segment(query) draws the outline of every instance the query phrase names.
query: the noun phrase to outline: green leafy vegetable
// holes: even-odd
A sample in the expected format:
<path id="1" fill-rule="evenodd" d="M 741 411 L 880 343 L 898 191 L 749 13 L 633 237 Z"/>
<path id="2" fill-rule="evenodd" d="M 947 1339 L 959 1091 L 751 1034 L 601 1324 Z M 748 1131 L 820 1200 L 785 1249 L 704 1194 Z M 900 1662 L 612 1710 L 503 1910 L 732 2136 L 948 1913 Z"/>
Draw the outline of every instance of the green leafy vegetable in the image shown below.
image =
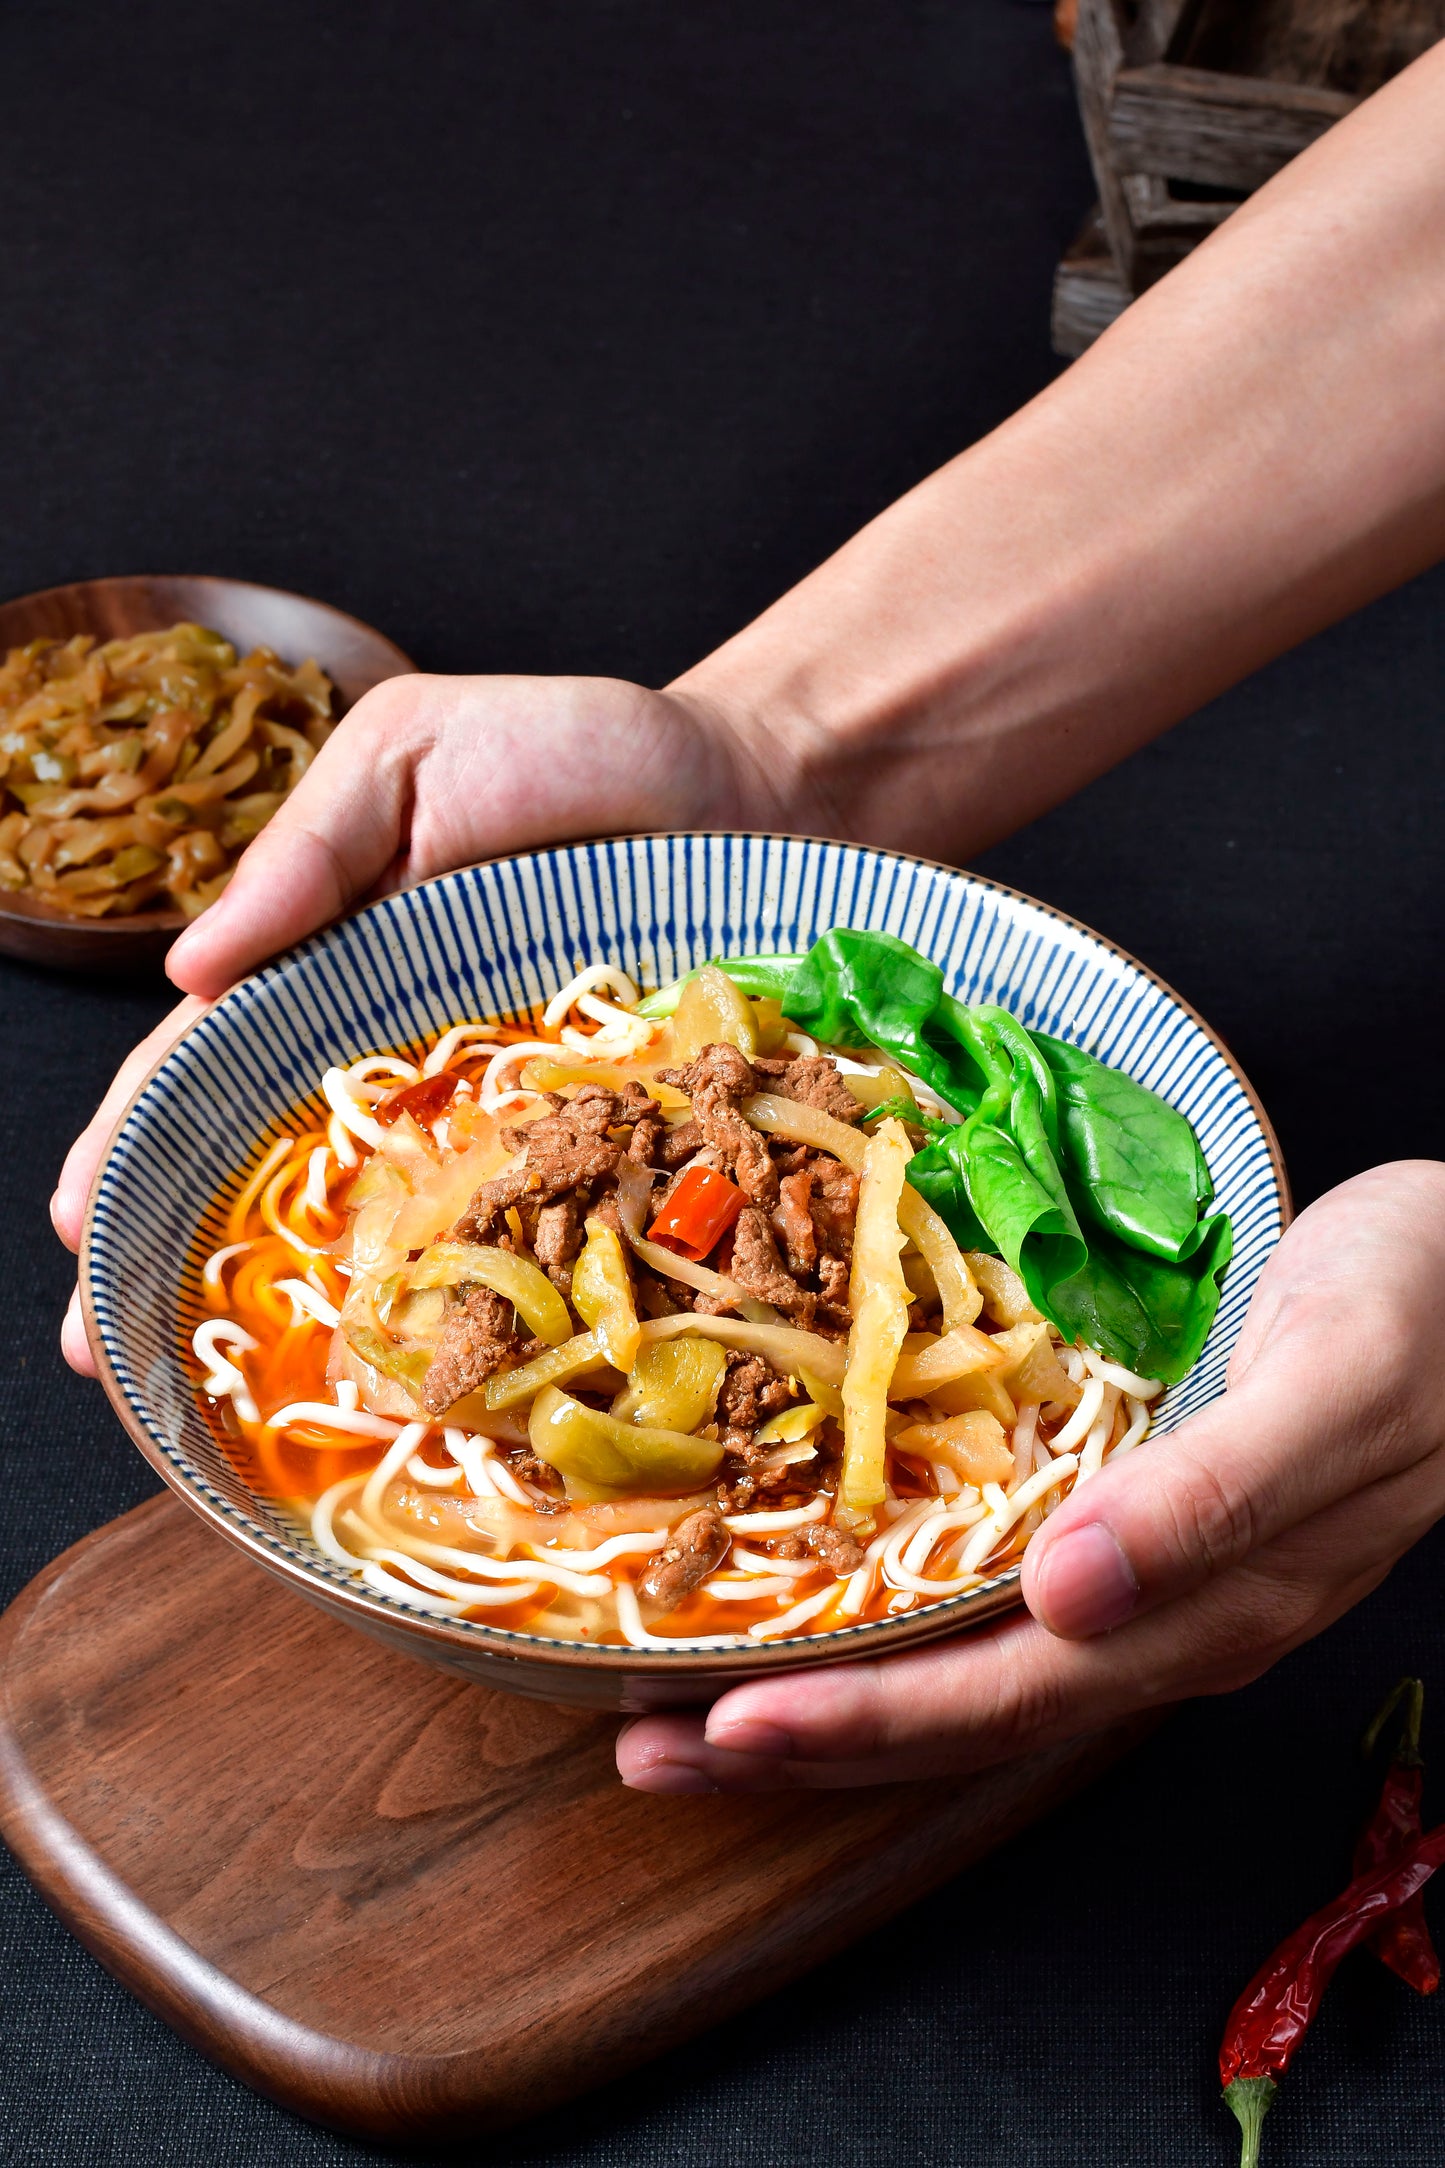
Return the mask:
<path id="1" fill-rule="evenodd" d="M 1212 1183 L 1195 1135 L 1183 1116 L 1124 1073 L 1107 1067 L 1083 1050 L 1040 1034 L 1034 1040 L 1058 1084 L 1065 1163 L 1082 1188 L 1089 1214 L 1126 1243 L 1174 1263 L 1191 1256 L 1206 1238 L 1206 1225 L 1198 1215 L 1212 1200 Z"/>
<path id="2" fill-rule="evenodd" d="M 944 1220 L 961 1248 L 998 1253 L 998 1246 L 980 1220 L 971 1200 L 966 1177 L 967 1157 L 964 1127 L 940 1123 L 929 1125 L 933 1140 L 910 1160 L 907 1181 Z"/>
<path id="3" fill-rule="evenodd" d="M 938 1006 L 943 991 L 941 970 L 893 936 L 836 928 L 823 936 L 798 964 L 781 995 L 786 1013 L 807 1031 L 831 1044 L 880 1044 L 927 1063 L 933 1055 L 923 1038 L 923 1027 Z"/>
<path id="4" fill-rule="evenodd" d="M 789 983 L 801 960 L 796 954 L 777 954 L 728 960 L 719 964 L 749 998 L 779 999 Z"/>
<path id="5" fill-rule="evenodd" d="M 1198 1358 L 1217 1310 L 1222 1277 L 1232 1252 L 1232 1228 L 1226 1215 L 1219 1214 L 1201 1223 L 1201 1239 L 1185 1262 L 1174 1265 L 1127 1246 L 1108 1234 L 1090 1233 L 1087 1267 L 1054 1289 L 1047 1313 L 1071 1339 L 1077 1337 L 1143 1375 L 1171 1382 L 1183 1376 Z"/>
<path id="6" fill-rule="evenodd" d="M 948 1124 L 931 1122 L 922 1114 L 913 1099 L 902 1095 L 884 1100 L 866 1109 L 860 1119 L 864 1126 L 889 1118 L 897 1119 L 914 1126 L 922 1126 L 930 1133 L 935 1128 L 942 1130 L 949 1128 Z"/>

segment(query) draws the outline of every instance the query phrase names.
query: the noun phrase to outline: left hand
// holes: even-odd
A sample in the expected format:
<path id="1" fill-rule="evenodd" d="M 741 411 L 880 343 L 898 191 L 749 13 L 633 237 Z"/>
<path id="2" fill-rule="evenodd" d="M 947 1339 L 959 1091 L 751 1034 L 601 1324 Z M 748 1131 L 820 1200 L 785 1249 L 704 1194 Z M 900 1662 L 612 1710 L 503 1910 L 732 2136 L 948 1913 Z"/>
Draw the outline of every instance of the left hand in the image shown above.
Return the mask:
<path id="1" fill-rule="evenodd" d="M 678 1792 L 850 1786 L 969 1771 L 1108 1724 L 1135 1712 L 1245 1685 L 1362 1599 L 1445 1511 L 1445 1337 L 1439 1330 L 1439 1289 L 1445 1282 L 1445 1164 L 1416 1160 L 1370 1170 L 1319 1200 L 1289 1230 L 1260 1278 L 1221 1400 L 1074 1491 L 1026 1549 L 1021 1586 L 1028 1611 L 913 1654 L 796 1674 L 732 1689 L 705 1715 L 645 1717 L 623 1732 L 616 1751 L 623 1782 L 643 1790 Z"/>

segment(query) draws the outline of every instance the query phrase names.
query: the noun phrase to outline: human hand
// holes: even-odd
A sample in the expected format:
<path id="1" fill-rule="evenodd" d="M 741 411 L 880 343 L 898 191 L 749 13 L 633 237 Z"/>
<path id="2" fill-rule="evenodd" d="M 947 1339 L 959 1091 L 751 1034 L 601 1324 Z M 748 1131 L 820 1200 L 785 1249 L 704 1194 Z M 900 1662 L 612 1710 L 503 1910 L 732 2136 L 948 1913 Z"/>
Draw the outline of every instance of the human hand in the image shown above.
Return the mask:
<path id="1" fill-rule="evenodd" d="M 748 723 L 702 701 L 610 679 L 412 676 L 390 680 L 374 689 L 345 717 L 303 779 L 241 859 L 226 891 L 173 945 L 166 968 L 186 992 L 214 999 L 239 977 L 360 901 L 492 856 L 581 837 L 659 829 L 764 825 L 783 810 L 784 793 L 753 754 Z"/>
<path id="2" fill-rule="evenodd" d="M 748 719 L 711 702 L 607 679 L 407 676 L 377 686 L 345 717 L 297 788 L 243 856 L 223 896 L 175 942 L 167 972 L 189 995 L 128 1058 L 65 1162 L 50 1209 L 58 1234 L 78 1251 L 89 1189 L 113 1128 L 134 1090 L 178 1035 L 233 981 L 359 901 L 486 857 L 579 836 L 647 829 L 777 825 L 796 815 L 782 749 L 770 740 L 767 762 L 755 756 Z M 62 1328 L 62 1350 L 74 1369 L 94 1375 L 75 1295 Z"/>
<path id="3" fill-rule="evenodd" d="M 1369 1170 L 1318 1201 L 1291 1227 L 1261 1277 L 1220 1401 L 1071 1493 L 1025 1551 L 1022 1615 L 913 1654 L 739 1686 L 703 1715 L 642 1718 L 620 1736 L 617 1761 L 625 1784 L 666 1792 L 849 1786 L 969 1771 L 1108 1724 L 1137 1711 L 1244 1685 L 1362 1599 L 1445 1511 L 1445 1351 L 1436 1314 L 1445 1261 L 1445 1164 L 1417 1160 Z"/>

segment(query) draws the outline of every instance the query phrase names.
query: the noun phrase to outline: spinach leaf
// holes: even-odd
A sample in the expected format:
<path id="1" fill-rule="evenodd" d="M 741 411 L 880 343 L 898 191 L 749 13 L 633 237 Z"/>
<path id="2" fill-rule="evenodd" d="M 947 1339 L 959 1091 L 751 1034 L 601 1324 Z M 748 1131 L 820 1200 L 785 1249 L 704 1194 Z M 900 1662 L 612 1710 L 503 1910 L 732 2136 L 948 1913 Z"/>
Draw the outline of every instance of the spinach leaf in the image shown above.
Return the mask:
<path id="1" fill-rule="evenodd" d="M 970 1197 L 965 1170 L 964 1131 L 959 1125 L 938 1125 L 929 1144 L 914 1155 L 907 1168 L 907 1181 L 944 1220 L 961 1248 L 993 1252 L 996 1246 L 977 1216 Z"/>
<path id="2" fill-rule="evenodd" d="M 713 961 L 751 998 L 782 999 L 802 959 L 796 955 L 777 954 L 747 958 L 718 958 Z"/>
<path id="3" fill-rule="evenodd" d="M 1013 1066 L 994 1034 L 990 1020 L 978 1014 L 977 1058 L 988 1063 L 993 1079 L 974 1113 L 962 1125 L 932 1125 L 932 1141 L 910 1162 L 908 1180 L 939 1212 L 963 1247 L 1001 1253 L 1022 1277 L 1032 1300 L 1047 1316 L 1053 1287 L 1076 1274 L 1089 1255 L 1048 1134 L 1044 1105 L 1029 1064 Z"/>
<path id="4" fill-rule="evenodd" d="M 990 1239 L 979 1247 L 999 1252 L 1021 1276 L 1032 1302 L 1046 1316 L 1052 1315 L 1054 1287 L 1075 1275 L 1088 1259 L 1088 1250 L 1058 1170 L 1051 1157 L 1035 1154 L 1010 1124 L 981 1121 L 967 1125 L 966 1176 L 970 1200 Z"/>
<path id="5" fill-rule="evenodd" d="M 738 958 L 718 958 L 712 959 L 750 998 L 781 998 L 793 973 L 802 959 L 796 953 Z M 683 990 L 698 974 L 693 969 L 672 984 L 650 994 L 638 1003 L 636 1014 L 650 1020 L 666 1019 L 676 1012 Z"/>
<path id="6" fill-rule="evenodd" d="M 1049 1314 L 1068 1338 L 1077 1338 L 1140 1374 L 1170 1383 L 1183 1378 L 1198 1360 L 1217 1310 L 1221 1280 L 1232 1251 L 1232 1231 L 1227 1216 L 1220 1214 L 1202 1223 L 1198 1242 L 1187 1259 L 1175 1265 L 1132 1248 L 1108 1234 L 1091 1232 L 1087 1265 L 1053 1290 Z"/>
<path id="7" fill-rule="evenodd" d="M 1081 1049 L 1039 1033 L 1035 1040 L 1058 1085 L 1063 1160 L 1085 1215 L 1129 1245 L 1172 1263 L 1187 1259 L 1205 1242 L 1208 1225 L 1199 1215 L 1212 1199 L 1212 1184 L 1195 1135 L 1186 1120 L 1157 1095 L 1119 1070 L 1111 1069 Z"/>
<path id="8" fill-rule="evenodd" d="M 835 1045 L 873 1045 L 893 1055 L 947 1099 L 950 1079 L 948 1065 L 926 1036 L 925 1027 L 938 1008 L 942 993 L 942 971 L 902 941 L 885 933 L 835 929 L 822 937 L 799 965 L 780 997 L 785 1013 L 814 1037 Z"/>
<path id="9" fill-rule="evenodd" d="M 992 1012 L 965 1005 L 944 993 L 930 1026 L 930 1041 L 947 1068 L 952 1088 L 941 1093 L 949 1103 L 970 1112 L 983 1096 L 1005 1085 L 1011 1088 L 1013 1068 L 1011 1057 L 991 1023 Z"/>
<path id="10" fill-rule="evenodd" d="M 952 1061 L 957 1071 L 961 1051 L 968 1072 L 976 1072 L 990 1082 L 1024 1073 L 1033 1079 L 1051 1148 L 1057 1150 L 1058 1128 L 1057 1093 L 1053 1074 L 1029 1032 L 1007 1011 L 993 1004 L 964 1005 L 946 993 L 939 1004 L 938 1020 L 953 1042 Z"/>

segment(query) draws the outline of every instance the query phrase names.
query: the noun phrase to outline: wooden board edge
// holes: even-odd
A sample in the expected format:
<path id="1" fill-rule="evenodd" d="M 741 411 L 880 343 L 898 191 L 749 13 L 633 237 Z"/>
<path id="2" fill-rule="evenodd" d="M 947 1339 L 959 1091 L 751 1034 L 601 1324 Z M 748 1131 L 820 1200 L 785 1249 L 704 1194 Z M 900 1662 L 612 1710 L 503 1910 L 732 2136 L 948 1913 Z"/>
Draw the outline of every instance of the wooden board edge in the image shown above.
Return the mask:
<path id="1" fill-rule="evenodd" d="M 347 2050 L 282 2016 L 227 1978 L 150 1912 L 46 1799 L 30 1777 L 8 1724 L 0 1719 L 0 1835 L 42 1898 L 79 1942 L 154 2013 L 207 2058 L 282 2105 L 317 2119 L 305 2102 L 313 2093 L 353 2091 L 359 2082 L 380 2093 L 386 2077 L 386 2059 Z M 300 2096 L 288 2071 L 306 2073 L 307 2096 Z M 347 2126 L 364 2135 L 376 2126 L 364 2119 Z"/>
<path id="2" fill-rule="evenodd" d="M 963 1790 L 945 1783 L 918 1786 L 919 1818 L 890 1879 L 878 1849 L 865 1839 L 839 1862 L 828 1909 L 811 1907 L 805 1894 L 772 1912 L 740 1966 L 735 1936 L 705 1938 L 688 1968 L 626 2006 L 600 2002 L 591 2051 L 561 2070 L 540 2026 L 497 2076 L 497 2059 L 483 2052 L 431 2057 L 395 2055 L 341 2042 L 285 2016 L 201 1955 L 149 1908 L 48 1799 L 29 1768 L 6 1691 L 8 1659 L 53 1586 L 89 1545 L 174 1508 L 164 1493 L 74 1545 L 34 1578 L 0 1619 L 0 1834 L 41 1896 L 86 1950 L 207 2060 L 302 2118 L 361 2138 L 429 2147 L 504 2129 L 626 2074 L 789 1985 L 1047 1814 L 1117 1760 L 1161 1719 L 1155 1712 L 982 1774 L 994 1798 L 983 1820 L 965 1808 Z"/>
<path id="3" fill-rule="evenodd" d="M 150 1521 L 171 1502 L 162 1492 L 71 1545 L 29 1582 L 0 1617 L 0 1837 L 41 1897 L 82 1945 L 145 2005 L 209 2059 L 287 2107 L 307 2112 L 282 2075 L 288 2061 L 312 2074 L 317 2087 L 382 2080 L 385 2060 L 352 2052 L 282 2016 L 225 1976 L 154 1915 L 56 1809 L 33 1777 L 9 1713 L 7 1686 L 8 1660 L 50 1590 L 83 1551 L 127 1526 Z"/>

